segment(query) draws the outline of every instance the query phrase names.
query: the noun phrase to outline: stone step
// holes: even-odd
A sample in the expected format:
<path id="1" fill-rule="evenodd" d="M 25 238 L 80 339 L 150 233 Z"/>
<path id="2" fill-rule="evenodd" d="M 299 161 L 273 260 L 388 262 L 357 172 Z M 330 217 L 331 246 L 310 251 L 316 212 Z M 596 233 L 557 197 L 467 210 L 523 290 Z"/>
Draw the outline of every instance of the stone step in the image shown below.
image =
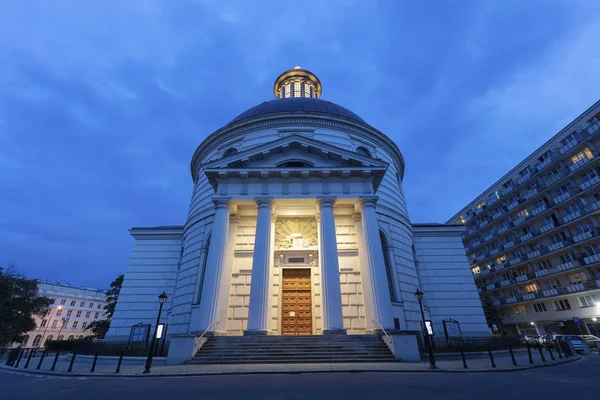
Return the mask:
<path id="1" fill-rule="evenodd" d="M 389 349 L 381 349 L 370 351 L 351 350 L 345 349 L 338 351 L 314 351 L 310 352 L 302 351 L 271 351 L 267 350 L 253 351 L 246 351 L 244 355 L 281 355 L 290 356 L 301 355 L 324 355 L 328 356 L 343 355 L 389 355 Z M 202 352 L 202 356 L 210 356 L 223 355 L 240 356 L 238 351 L 225 350 L 223 351 L 210 351 Z"/>
<path id="2" fill-rule="evenodd" d="M 245 359 L 237 358 L 227 359 L 195 358 L 192 360 L 185 363 L 188 364 L 218 364 L 222 365 L 239 364 L 301 364 L 312 363 L 316 364 L 321 363 L 346 363 L 393 362 L 397 362 L 396 358 L 390 357 L 383 358 L 377 357 L 363 357 L 359 358 L 355 357 L 323 358 L 303 359 L 296 358 L 280 359 L 274 359 L 270 357 L 264 357 L 260 358 L 253 358 Z"/>

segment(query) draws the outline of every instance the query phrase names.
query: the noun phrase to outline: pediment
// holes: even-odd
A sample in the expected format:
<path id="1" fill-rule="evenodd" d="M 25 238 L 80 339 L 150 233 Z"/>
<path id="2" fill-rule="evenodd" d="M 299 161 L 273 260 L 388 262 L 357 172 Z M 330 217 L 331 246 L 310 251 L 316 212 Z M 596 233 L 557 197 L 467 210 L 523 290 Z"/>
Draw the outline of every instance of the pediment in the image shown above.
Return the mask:
<path id="1" fill-rule="evenodd" d="M 388 164 L 380 160 L 337 147 L 323 142 L 297 135 L 291 135 L 223 158 L 209 162 L 203 165 L 204 170 L 251 169 L 267 169 L 276 168 L 283 163 L 290 161 L 304 162 L 313 168 L 326 169 L 348 168 L 353 169 L 387 169 Z"/>

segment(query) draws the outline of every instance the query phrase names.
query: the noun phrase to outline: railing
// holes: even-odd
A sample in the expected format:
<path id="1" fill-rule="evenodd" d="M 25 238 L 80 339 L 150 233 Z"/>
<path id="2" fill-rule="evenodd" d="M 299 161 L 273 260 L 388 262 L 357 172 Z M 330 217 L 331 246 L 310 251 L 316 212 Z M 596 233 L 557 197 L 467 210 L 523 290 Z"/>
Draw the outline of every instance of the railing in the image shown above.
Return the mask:
<path id="1" fill-rule="evenodd" d="M 379 322 L 377 319 L 373 319 L 374 324 L 380 328 L 387 338 L 390 344 L 392 343 L 392 339 L 391 338 L 383 327 Z"/>
<path id="2" fill-rule="evenodd" d="M 196 340 L 198 341 L 201 340 L 214 324 L 215 329 L 219 322 L 220 321 L 214 320 L 211 323 Z"/>
<path id="3" fill-rule="evenodd" d="M 455 338 L 435 337 L 430 336 L 430 342 L 435 353 L 459 353 L 461 350 L 465 352 L 477 352 L 486 351 L 489 349 L 500 350 L 500 349 L 517 348 L 521 348 L 521 340 L 517 337 L 495 337 L 491 336 L 477 337 L 459 337 Z M 421 352 L 428 351 L 422 339 L 421 335 L 419 335 L 419 347 Z"/>
<path id="4" fill-rule="evenodd" d="M 96 341 L 76 341 L 72 347 L 72 352 L 82 355 L 92 355 L 97 354 L 101 356 L 118 356 L 122 354 L 125 356 L 136 356 L 143 357 L 147 355 L 150 347 L 152 343 L 146 342 L 106 341 L 102 340 Z M 169 346 L 169 342 L 157 340 L 155 346 L 154 353 L 156 357 L 164 357 L 168 354 Z"/>

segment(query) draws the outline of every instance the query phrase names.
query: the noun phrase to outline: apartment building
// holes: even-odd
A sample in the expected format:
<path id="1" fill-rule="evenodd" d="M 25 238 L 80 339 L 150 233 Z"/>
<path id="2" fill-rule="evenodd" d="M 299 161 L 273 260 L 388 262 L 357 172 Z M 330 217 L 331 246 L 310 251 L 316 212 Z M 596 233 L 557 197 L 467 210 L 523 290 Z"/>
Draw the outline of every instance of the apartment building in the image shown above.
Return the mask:
<path id="1" fill-rule="evenodd" d="M 505 327 L 514 334 L 548 334 L 553 333 L 598 334 L 600 328 L 600 100 L 591 107 L 448 221 L 463 223 L 466 227 L 463 240 L 481 299 L 490 299 L 503 315 Z"/>
<path id="2" fill-rule="evenodd" d="M 21 345 L 25 347 L 43 347 L 47 340 L 80 339 L 92 335 L 91 331 L 83 331 L 91 322 L 105 319 L 105 294 L 102 290 L 80 287 L 74 287 L 57 283 L 38 282 L 38 294 L 51 298 L 52 303 L 46 315 L 42 317 L 36 316 L 36 329 L 28 333 L 28 340 Z"/>

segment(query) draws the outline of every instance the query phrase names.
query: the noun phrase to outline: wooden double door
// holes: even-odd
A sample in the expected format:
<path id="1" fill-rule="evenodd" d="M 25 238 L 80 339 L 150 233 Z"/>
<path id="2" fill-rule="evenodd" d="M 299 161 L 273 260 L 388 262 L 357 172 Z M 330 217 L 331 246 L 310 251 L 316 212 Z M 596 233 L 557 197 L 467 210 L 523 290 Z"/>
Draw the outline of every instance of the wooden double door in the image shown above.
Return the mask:
<path id="1" fill-rule="evenodd" d="M 282 310 L 281 329 L 282 335 L 312 335 L 312 317 L 311 270 L 308 268 L 288 269 L 286 268 L 282 270 L 283 274 L 282 285 Z"/>

